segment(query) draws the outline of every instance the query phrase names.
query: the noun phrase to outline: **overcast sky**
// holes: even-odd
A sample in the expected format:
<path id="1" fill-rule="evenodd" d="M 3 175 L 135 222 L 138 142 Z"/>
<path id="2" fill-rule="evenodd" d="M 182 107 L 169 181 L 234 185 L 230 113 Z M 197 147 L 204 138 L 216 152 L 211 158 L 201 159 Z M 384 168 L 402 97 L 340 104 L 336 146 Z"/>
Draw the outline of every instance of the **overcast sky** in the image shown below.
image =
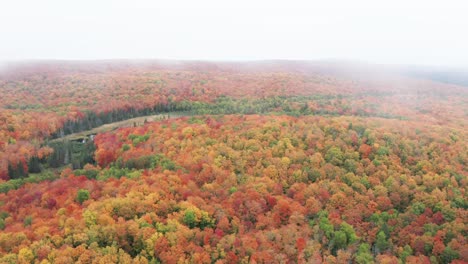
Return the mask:
<path id="1" fill-rule="evenodd" d="M 209 0 L 183 1 L 179 0 L 155 1 L 83 0 L 75 1 L 53 0 L 6 0 L 0 2 L 0 60 L 43 59 L 95 59 L 140 58 L 229 60 L 284 59 L 336 59 L 357 60 L 370 62 L 433 65 L 468 65 L 468 2 L 452 0 L 393 0 L 389 1 L 369 0 L 340 1 L 336 0 L 306 1 L 239 0 L 231 1 Z"/>

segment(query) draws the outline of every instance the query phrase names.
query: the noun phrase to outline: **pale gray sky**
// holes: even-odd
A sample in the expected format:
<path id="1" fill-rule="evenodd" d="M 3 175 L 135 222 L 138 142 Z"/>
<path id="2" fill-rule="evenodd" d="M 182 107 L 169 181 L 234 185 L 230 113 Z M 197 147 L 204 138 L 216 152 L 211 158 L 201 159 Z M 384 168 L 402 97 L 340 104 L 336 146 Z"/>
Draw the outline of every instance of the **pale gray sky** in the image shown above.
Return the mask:
<path id="1" fill-rule="evenodd" d="M 347 59 L 383 63 L 401 63 L 433 65 L 468 65 L 468 2 L 460 0 L 391 0 L 386 1 L 372 0 L 335 0 L 309 1 L 240 0 L 232 1 L 210 0 L 183 1 L 179 0 L 163 1 L 131 0 L 127 1 L 113 0 L 81 0 L 77 1 L 55 0 L 5 0 L 0 2 L 0 60 L 43 59 L 93 59 L 140 58 L 231 60 L 282 59 Z"/>

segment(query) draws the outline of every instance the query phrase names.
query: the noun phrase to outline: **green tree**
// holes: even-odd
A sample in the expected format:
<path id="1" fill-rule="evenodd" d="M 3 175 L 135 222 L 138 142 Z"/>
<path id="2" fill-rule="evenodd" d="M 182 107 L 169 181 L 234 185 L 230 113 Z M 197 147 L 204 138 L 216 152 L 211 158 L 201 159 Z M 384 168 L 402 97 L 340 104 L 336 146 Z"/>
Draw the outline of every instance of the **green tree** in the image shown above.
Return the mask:
<path id="1" fill-rule="evenodd" d="M 330 222 L 327 215 L 322 213 L 321 212 L 319 219 L 319 228 L 324 232 L 325 236 L 329 239 L 331 239 L 333 234 L 334 229 L 333 226 Z"/>
<path id="2" fill-rule="evenodd" d="M 357 241 L 358 239 L 352 226 L 344 222 L 340 225 L 340 229 L 337 231 L 333 232 L 333 238 L 331 242 L 333 255 L 334 254 L 336 254 L 337 250 L 341 249 L 345 249 L 351 244 Z"/>
<path id="3" fill-rule="evenodd" d="M 344 167 L 348 172 L 352 172 L 355 173 L 357 168 L 357 162 L 354 160 L 350 159 L 346 159 L 344 163 Z"/>
<path id="4" fill-rule="evenodd" d="M 215 222 L 206 211 L 201 210 L 195 207 L 193 207 L 186 210 L 185 211 L 182 220 L 182 222 L 191 228 L 193 228 L 197 227 L 203 230 L 204 228 L 209 227 L 213 227 Z"/>
<path id="5" fill-rule="evenodd" d="M 196 225 L 197 224 L 195 212 L 192 210 L 186 210 L 183 217 L 183 222 L 191 228 L 194 228 Z"/>
<path id="6" fill-rule="evenodd" d="M 28 215 L 30 216 L 26 216 L 24 219 L 24 227 L 29 226 L 32 224 L 32 220 L 33 220 L 32 216 Z"/>
<path id="7" fill-rule="evenodd" d="M 327 162 L 337 166 L 339 166 L 343 164 L 343 160 L 344 156 L 342 151 L 337 147 L 331 147 L 327 152 L 325 155 L 325 159 Z"/>
<path id="8" fill-rule="evenodd" d="M 450 246 L 447 246 L 444 250 L 441 255 L 441 259 L 442 263 L 446 264 L 450 263 L 454 260 L 459 258 L 460 256 L 460 255 L 457 251 L 453 250 Z"/>
<path id="9" fill-rule="evenodd" d="M 35 156 L 32 156 L 28 163 L 28 167 L 29 173 L 40 173 L 42 171 L 39 158 Z"/>
<path id="10" fill-rule="evenodd" d="M 90 194 L 88 190 L 84 189 L 79 189 L 77 193 L 76 200 L 81 204 L 85 201 L 89 199 L 90 198 Z"/>
<path id="11" fill-rule="evenodd" d="M 388 241 L 387 240 L 385 233 L 382 231 L 380 231 L 377 235 L 375 245 L 378 252 L 382 252 L 388 249 L 390 245 Z"/>
<path id="12" fill-rule="evenodd" d="M 412 248 L 408 245 L 406 245 L 403 249 L 403 250 L 400 254 L 400 258 L 404 264 L 406 261 L 406 259 L 407 257 L 412 255 L 413 253 Z"/>
<path id="13" fill-rule="evenodd" d="M 347 247 L 347 240 L 346 233 L 340 230 L 333 233 L 333 238 L 331 242 L 333 255 L 337 253 L 335 252 L 339 249 L 343 249 Z"/>
<path id="14" fill-rule="evenodd" d="M 3 230 L 5 228 L 5 224 L 4 219 L 0 218 L 0 230 Z"/>
<path id="15" fill-rule="evenodd" d="M 359 247 L 355 257 L 356 263 L 361 264 L 367 264 L 374 263 L 374 261 L 371 253 L 369 244 L 364 243 L 359 246 Z"/>
<path id="16" fill-rule="evenodd" d="M 423 213 L 424 213 L 425 209 L 426 208 L 424 204 L 420 202 L 416 202 L 412 204 L 411 208 L 413 213 L 419 215 Z"/>
<path id="17" fill-rule="evenodd" d="M 353 243 L 357 241 L 358 239 L 358 238 L 353 227 L 354 226 L 352 226 L 345 222 L 342 222 L 340 226 L 340 230 L 344 232 L 346 236 L 346 244 L 348 245 Z"/>

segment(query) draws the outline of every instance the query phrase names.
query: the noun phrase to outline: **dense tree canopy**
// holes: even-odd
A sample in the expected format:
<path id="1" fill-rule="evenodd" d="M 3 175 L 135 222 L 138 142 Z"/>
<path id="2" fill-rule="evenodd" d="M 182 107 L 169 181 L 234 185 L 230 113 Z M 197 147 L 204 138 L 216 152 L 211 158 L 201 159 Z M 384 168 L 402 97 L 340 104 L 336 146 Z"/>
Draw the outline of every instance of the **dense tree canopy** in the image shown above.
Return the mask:
<path id="1" fill-rule="evenodd" d="M 347 263 L 464 263 L 468 261 L 466 234 L 467 200 L 466 88 L 373 71 L 367 75 L 314 64 L 286 62 L 280 63 L 224 63 L 103 62 L 94 64 L 40 63 L 33 65 L 21 65 L 0 74 L 0 160 L 0 263 Z M 90 141 L 49 141 L 64 135 L 132 117 L 172 111 L 183 113 L 183 117 L 139 124 L 99 134 Z"/>
<path id="2" fill-rule="evenodd" d="M 446 258 L 465 259 L 466 180 L 463 163 L 466 158 L 466 143 L 452 140 L 454 131 L 446 127 L 375 118 L 335 117 L 240 116 L 239 115 L 183 118 L 159 122 L 98 135 L 95 140 L 97 166 L 88 165 L 84 170 L 64 171 L 61 179 L 53 182 L 29 185 L 0 197 L 5 218 L 1 248 L 5 253 L 18 252 L 26 246 L 36 259 L 54 261 L 84 261 L 88 258 L 133 258 L 142 262 L 155 260 L 169 263 L 185 260 L 196 262 L 232 262 L 245 261 L 270 262 L 314 260 L 336 262 L 353 259 L 359 263 L 395 258 L 430 257 L 447 264 Z M 361 153 L 362 144 L 367 144 L 371 150 Z M 10 237 L 18 237 L 18 243 L 8 243 Z M 30 223 L 25 225 L 26 217 L 31 217 Z M 21 254 L 3 257 L 19 258 Z M 459 131 L 458 137 L 463 137 L 465 132 Z"/>
<path id="3" fill-rule="evenodd" d="M 28 160 L 32 157 L 41 157 L 50 153 L 50 149 L 41 147 L 41 142 L 49 136 L 83 129 L 131 116 L 143 115 L 150 111 L 171 111 L 177 108 L 198 110 L 204 103 L 213 104 L 221 97 L 247 101 L 233 103 L 223 100 L 212 109 L 206 107 L 196 113 L 245 113 L 249 114 L 274 110 L 274 108 L 298 115 L 306 113 L 341 115 L 376 116 L 390 118 L 419 120 L 458 127 L 466 117 L 461 106 L 466 105 L 466 96 L 466 88 L 380 72 L 362 72 L 359 67 L 344 69 L 330 65 L 299 63 L 217 63 L 172 63 L 155 61 L 135 63 L 126 62 L 70 63 L 53 63 L 41 62 L 29 64 L 14 64 L 0 73 L 0 159 L 0 178 L 6 179 L 11 178 L 8 167 L 17 172 L 20 177 L 28 173 Z M 71 126 L 67 121 L 86 120 L 78 126 Z M 289 96 L 307 96 L 303 99 L 288 100 Z"/>

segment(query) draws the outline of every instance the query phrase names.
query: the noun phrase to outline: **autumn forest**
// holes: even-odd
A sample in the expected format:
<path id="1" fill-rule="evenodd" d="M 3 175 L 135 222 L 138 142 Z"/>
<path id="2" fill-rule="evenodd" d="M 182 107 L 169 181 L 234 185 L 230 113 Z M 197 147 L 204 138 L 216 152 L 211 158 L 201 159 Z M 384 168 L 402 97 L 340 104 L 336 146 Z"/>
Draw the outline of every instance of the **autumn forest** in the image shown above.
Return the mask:
<path id="1" fill-rule="evenodd" d="M 429 74 L 417 75 L 396 68 L 350 63 L 283 61 L 239 62 L 161 61 L 109 61 L 90 62 L 44 61 L 11 63 L 0 71 L 0 263 L 357 263 L 468 263 L 468 203 L 467 199 L 468 165 L 468 88 L 462 83 L 443 82 Z"/>

